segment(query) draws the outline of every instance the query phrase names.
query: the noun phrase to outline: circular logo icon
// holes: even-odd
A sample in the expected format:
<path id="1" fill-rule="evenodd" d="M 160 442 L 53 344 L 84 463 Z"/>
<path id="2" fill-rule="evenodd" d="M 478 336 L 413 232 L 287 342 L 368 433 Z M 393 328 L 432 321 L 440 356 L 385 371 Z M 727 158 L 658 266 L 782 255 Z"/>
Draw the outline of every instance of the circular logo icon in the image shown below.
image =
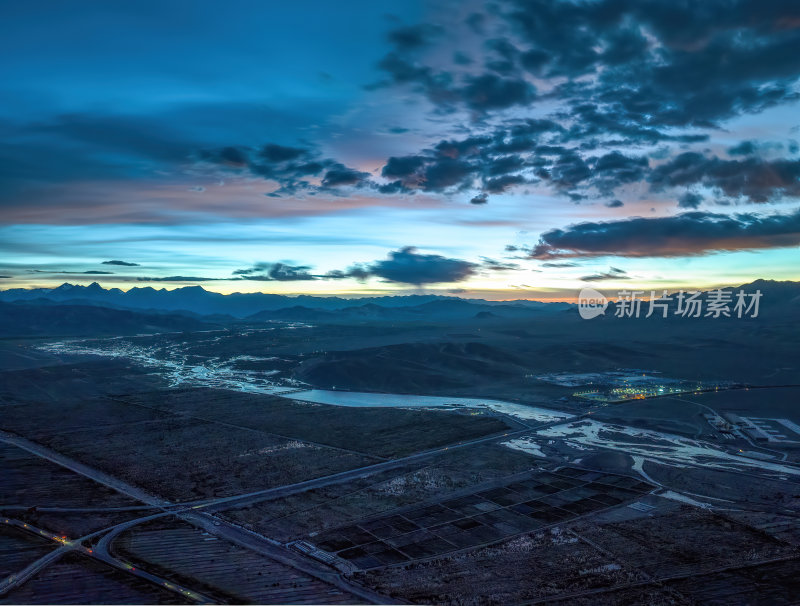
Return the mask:
<path id="1" fill-rule="evenodd" d="M 578 298 L 578 310 L 581 318 L 588 320 L 604 314 L 608 306 L 608 299 L 600 292 L 592 288 L 583 288 L 580 292 Z"/>

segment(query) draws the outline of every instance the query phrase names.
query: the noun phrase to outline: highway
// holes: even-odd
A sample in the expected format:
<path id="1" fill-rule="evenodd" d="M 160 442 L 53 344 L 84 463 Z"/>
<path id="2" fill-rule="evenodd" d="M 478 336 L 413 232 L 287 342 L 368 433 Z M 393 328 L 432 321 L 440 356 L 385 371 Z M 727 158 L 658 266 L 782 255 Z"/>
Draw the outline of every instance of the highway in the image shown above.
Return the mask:
<path id="1" fill-rule="evenodd" d="M 136 567 L 110 555 L 107 550 L 107 543 L 100 547 L 101 542 L 93 548 L 87 546 L 83 543 L 110 529 L 104 529 L 76 539 L 61 537 L 23 521 L 10 518 L 2 518 L 3 523 L 52 541 L 61 546 L 40 558 L 18 573 L 10 576 L 0 582 L 0 596 L 5 594 L 24 583 L 49 565 L 57 561 L 68 552 L 75 551 L 93 558 L 132 575 L 148 581 L 200 604 L 212 604 L 216 603 L 212 598 Z M 110 532 L 113 536 L 136 524 L 170 514 L 164 512 L 111 527 Z"/>
<path id="2" fill-rule="evenodd" d="M 739 432 L 739 436 L 750 444 L 753 449 L 757 451 L 765 451 L 773 456 L 780 458 L 781 461 L 793 466 L 794 464 L 788 460 L 788 452 L 778 451 L 755 443 L 755 442 L 742 432 Z M 701 403 L 676 397 L 673 397 L 669 399 L 695 405 L 705 409 L 714 416 L 722 418 L 722 415 L 709 406 Z"/>
<path id="3" fill-rule="evenodd" d="M 403 466 L 411 462 L 425 459 L 452 450 L 495 441 L 510 439 L 530 431 L 527 425 L 524 429 L 498 433 L 431 449 L 403 457 L 292 484 L 225 497 L 187 502 L 173 503 L 150 494 L 117 478 L 71 459 L 46 447 L 7 432 L 0 431 L 0 441 L 14 445 L 147 504 L 147 508 L 138 506 L 113 509 L 129 511 L 156 508 L 159 512 L 128 521 L 97 532 L 89 536 L 104 535 L 90 555 L 120 569 L 132 572 L 128 565 L 115 559 L 109 551 L 113 541 L 123 531 L 155 518 L 172 514 L 212 534 L 267 556 L 347 592 L 373 603 L 394 603 L 390 598 L 378 594 L 344 579 L 342 575 L 314 559 L 295 552 L 258 534 L 211 515 L 211 512 L 284 497 L 309 490 L 346 482 Z M 17 575 L 17 581 L 10 584 L 9 589 L 20 584 L 63 555 L 60 548 L 59 553 L 41 559 L 26 569 L 24 580 Z M 168 586 L 166 580 L 151 575 L 151 581 L 188 596 L 188 589 L 172 584 Z M 135 570 L 140 577 L 147 578 L 145 571 Z M 81 508 L 47 508 L 55 511 Z M 197 593 L 199 602 L 206 598 Z"/>
<path id="4" fill-rule="evenodd" d="M 73 549 L 72 547 L 63 546 L 54 550 L 43 556 L 24 568 L 23 570 L 0 581 L 0 597 L 14 588 L 21 585 L 34 576 L 46 567 L 60 559 L 65 554 Z"/>
<path id="5" fill-rule="evenodd" d="M 48 460 L 117 491 L 149 505 L 158 507 L 169 505 L 169 501 L 154 496 L 141 489 L 103 472 L 69 458 L 51 449 L 16 435 L 0 430 L 0 441 L 14 445 L 40 457 Z"/>
<path id="6" fill-rule="evenodd" d="M 183 520 L 212 534 L 263 555 L 354 595 L 374 604 L 398 604 L 403 603 L 365 588 L 346 579 L 339 573 L 314 559 L 306 557 L 285 547 L 280 543 L 266 540 L 263 536 L 205 513 L 186 513 L 178 516 Z"/>
<path id="7" fill-rule="evenodd" d="M 129 565 L 114 558 L 109 550 L 114 540 L 121 532 L 152 519 L 172 514 L 214 535 L 260 553 L 327 583 L 374 603 L 393 603 L 392 600 L 353 583 L 318 561 L 295 552 L 263 536 L 211 515 L 212 511 L 247 505 L 267 500 L 280 498 L 308 490 L 345 482 L 402 466 L 410 462 L 432 457 L 447 451 L 495 441 L 509 439 L 531 431 L 527 428 L 494 434 L 431 449 L 403 457 L 292 484 L 216 499 L 177 503 L 173 503 L 150 494 L 117 478 L 71 459 L 46 447 L 7 432 L 0 430 L 0 441 L 14 445 L 147 504 L 146 509 L 139 506 L 113 509 L 117 510 L 158 509 L 156 513 L 131 520 L 91 534 L 73 542 L 78 545 L 87 538 L 104 535 L 95 549 L 86 553 L 119 569 L 129 572 L 189 597 L 192 591 L 138 569 L 132 570 Z M 16 580 L 8 583 L 7 590 L 22 583 L 70 550 L 65 547 L 39 560 L 22 572 L 15 576 Z M 196 594 L 200 604 L 208 597 Z M 47 508 L 54 510 L 72 510 L 81 508 Z"/>
<path id="8" fill-rule="evenodd" d="M 32 507 L 26 506 L 10 506 L 2 505 L 3 511 L 26 511 L 33 509 L 38 513 L 78 513 L 82 514 L 87 513 L 110 513 L 140 511 L 151 511 L 158 508 L 154 506 L 142 505 L 138 506 L 116 507 L 69 507 L 47 506 L 36 506 Z"/>
<path id="9" fill-rule="evenodd" d="M 528 429 L 513 431 L 508 431 L 435 448 L 399 458 L 296 483 L 252 492 L 243 494 L 209 500 L 202 500 L 178 503 L 177 507 L 197 510 L 212 511 L 248 505 L 267 500 L 275 499 L 310 490 L 369 476 L 384 471 L 401 467 L 410 462 L 421 460 L 449 451 L 484 443 L 509 439 L 529 432 Z"/>
<path id="10" fill-rule="evenodd" d="M 125 564 L 111 556 L 109 549 L 115 537 L 125 530 L 155 518 L 172 514 L 219 537 L 260 553 L 373 603 L 395 603 L 390 598 L 378 594 L 344 579 L 340 574 L 313 559 L 294 552 L 264 537 L 202 511 L 243 505 L 286 496 L 311 489 L 348 481 L 404 465 L 411 461 L 427 458 L 449 450 L 512 437 L 528 431 L 522 430 L 487 436 L 433 449 L 408 456 L 289 485 L 229 497 L 185 503 L 172 503 L 154 496 L 121 480 L 73 460 L 48 448 L 0 430 L 0 441 L 9 443 L 146 503 L 151 507 L 159 508 L 160 512 L 125 522 L 89 535 L 73 542 L 79 545 L 84 539 L 104 534 L 95 549 L 86 553 L 117 568 L 134 574 L 189 597 L 195 593 L 190 590 Z M 65 551 L 79 547 L 64 547 L 34 563 L 10 581 L 5 579 L 5 592 L 21 584 L 62 556 Z M 206 603 L 207 597 L 196 594 L 198 603 Z"/>
<path id="11" fill-rule="evenodd" d="M 588 417 L 590 412 L 566 420 L 562 419 L 514 430 L 507 431 L 434 448 L 402 457 L 296 483 L 218 498 L 175 503 L 157 497 L 110 475 L 73 460 L 50 449 L 20 437 L 0 431 L 0 440 L 19 447 L 138 500 L 147 505 L 112 508 L 39 508 L 57 511 L 141 511 L 148 514 L 96 532 L 61 546 L 1 583 L 0 594 L 23 583 L 73 549 L 170 590 L 199 603 L 213 603 L 211 598 L 135 567 L 114 557 L 111 552 L 113 541 L 123 532 L 153 519 L 173 515 L 213 535 L 256 552 L 372 603 L 396 603 L 389 598 L 356 584 L 325 564 L 288 548 L 280 543 L 213 515 L 215 511 L 250 505 L 369 476 L 442 454 L 449 451 L 492 442 L 503 441 L 566 423 L 573 423 Z M 82 546 L 81 541 L 101 535 L 99 542 L 91 549 Z M 26 528 L 32 532 L 40 532 L 49 537 L 49 532 Z"/>

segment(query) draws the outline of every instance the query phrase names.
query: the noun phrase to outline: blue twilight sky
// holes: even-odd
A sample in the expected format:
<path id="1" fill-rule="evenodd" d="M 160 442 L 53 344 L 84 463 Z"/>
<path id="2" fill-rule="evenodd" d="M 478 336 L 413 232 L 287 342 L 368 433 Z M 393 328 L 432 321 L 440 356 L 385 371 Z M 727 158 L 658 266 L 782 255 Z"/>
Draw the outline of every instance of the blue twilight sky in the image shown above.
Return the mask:
<path id="1" fill-rule="evenodd" d="M 117 287 L 202 285 L 209 290 L 329 294 L 436 292 L 495 298 L 569 298 L 587 282 L 606 288 L 668 289 L 745 283 L 757 278 L 800 279 L 800 3 L 787 0 L 520 0 L 397 2 L 136 1 L 67 3 L 35 1 L 0 6 L 0 288 L 98 282 Z"/>

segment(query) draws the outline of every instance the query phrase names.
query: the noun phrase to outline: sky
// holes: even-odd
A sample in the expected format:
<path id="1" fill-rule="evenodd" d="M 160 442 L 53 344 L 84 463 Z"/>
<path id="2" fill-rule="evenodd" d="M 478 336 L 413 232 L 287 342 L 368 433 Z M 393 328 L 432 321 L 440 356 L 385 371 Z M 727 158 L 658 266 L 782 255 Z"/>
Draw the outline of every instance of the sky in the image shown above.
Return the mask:
<path id="1" fill-rule="evenodd" d="M 794 0 L 575 0 L 272 2 L 242 0 L 33 2 L 0 6 L 0 257 L 0 288 L 52 287 L 66 282 L 124 288 L 202 286 L 211 291 L 333 295 L 445 294 L 492 299 L 570 300 L 583 285 L 606 289 L 672 290 L 744 284 L 755 279 L 799 280 L 800 273 L 800 5 Z"/>

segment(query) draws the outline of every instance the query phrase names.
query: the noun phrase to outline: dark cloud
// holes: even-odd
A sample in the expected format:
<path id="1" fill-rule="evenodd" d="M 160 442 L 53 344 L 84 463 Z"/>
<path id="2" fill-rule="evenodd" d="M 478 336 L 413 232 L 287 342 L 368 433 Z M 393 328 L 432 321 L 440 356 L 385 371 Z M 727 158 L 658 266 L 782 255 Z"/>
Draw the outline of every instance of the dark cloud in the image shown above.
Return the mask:
<path id="1" fill-rule="evenodd" d="M 739 160 L 726 160 L 713 156 L 709 157 L 696 152 L 685 152 L 652 170 L 649 180 L 654 190 L 658 191 L 668 187 L 701 185 L 733 198 L 744 198 L 752 202 L 766 202 L 780 199 L 782 197 L 800 197 L 800 160 L 766 160 L 759 157 L 749 157 Z"/>
<path id="2" fill-rule="evenodd" d="M 434 148 L 436 155 L 452 159 L 467 158 L 475 158 L 482 157 L 493 142 L 493 137 L 487 136 L 470 136 L 461 140 L 441 140 Z"/>
<path id="3" fill-rule="evenodd" d="M 5 144 L 0 148 L 0 180 L 8 199 L 28 199 L 21 194 L 30 183 L 95 182 L 137 179 L 170 179 L 179 173 L 256 176 L 278 185 L 268 196 L 347 192 L 352 188 L 368 188 L 381 195 L 470 192 L 459 197 L 476 205 L 519 186 L 541 182 L 572 202 L 622 197 L 617 188 L 641 182 L 677 198 L 680 208 L 697 208 L 699 201 L 685 190 L 709 188 L 723 203 L 766 202 L 800 196 L 800 159 L 777 159 L 766 153 L 780 148 L 748 140 L 728 149 L 727 160 L 687 150 L 689 145 L 703 143 L 726 120 L 800 99 L 800 4 L 792 0 L 569 0 L 498 0 L 454 28 L 428 23 L 396 26 L 385 35 L 388 46 L 378 64 L 382 80 L 373 87 L 397 86 L 425 97 L 433 105 L 437 119 L 455 111 L 458 122 L 443 140 L 408 155 L 388 158 L 378 179 L 320 151 L 316 144 L 252 143 L 253 124 L 275 134 L 308 124 L 306 114 L 281 130 L 284 113 L 229 103 L 224 109 L 188 104 L 151 118 L 88 112 L 58 115 L 9 128 L 2 123 Z M 672 146 L 650 155 L 657 164 L 653 169 L 646 158 L 630 151 L 607 151 L 663 143 L 676 143 L 683 153 L 673 156 Z M 798 152 L 797 142 L 785 143 L 791 155 Z"/>
<path id="4" fill-rule="evenodd" d="M 755 153 L 757 148 L 756 144 L 752 141 L 743 141 L 739 143 L 739 144 L 728 149 L 728 155 L 751 155 Z"/>
<path id="5" fill-rule="evenodd" d="M 139 266 L 139 263 L 128 262 L 120 260 L 111 260 L 107 261 L 103 261 L 102 264 L 119 266 L 123 266 L 130 267 Z"/>
<path id="6" fill-rule="evenodd" d="M 389 252 L 389 259 L 375 262 L 369 266 L 370 272 L 375 276 L 395 282 L 413 284 L 458 282 L 465 280 L 475 274 L 476 264 L 463 260 L 448 258 L 439 255 L 418 253 L 414 247 L 406 247 L 398 251 Z"/>
<path id="7" fill-rule="evenodd" d="M 242 169 L 248 165 L 248 155 L 245 149 L 239 148 L 232 146 L 228 146 L 211 150 L 202 150 L 198 153 L 201 160 L 231 168 Z"/>
<path id="8" fill-rule="evenodd" d="M 584 276 L 580 278 L 583 281 L 598 281 L 627 279 L 631 279 L 624 270 L 613 267 L 610 267 L 608 271 Z"/>
<path id="9" fill-rule="evenodd" d="M 170 276 L 166 277 L 136 277 L 136 281 L 141 282 L 194 282 L 217 281 L 222 279 L 220 278 L 200 277 L 194 276 Z"/>
<path id="10" fill-rule="evenodd" d="M 410 194 L 416 191 L 448 193 L 472 189 L 478 189 L 473 204 L 489 200 L 481 194 L 502 193 L 516 186 L 545 180 L 574 201 L 586 199 L 587 195 L 578 191 L 594 188 L 602 195 L 607 195 L 620 186 L 646 179 L 649 169 L 648 158 L 627 155 L 617 151 L 597 156 L 584 156 L 580 150 L 552 143 L 569 139 L 570 133 L 555 121 L 544 119 L 523 119 L 495 128 L 486 134 L 468 136 L 462 139 L 444 139 L 417 154 L 390 157 L 382 168 L 380 176 L 388 182 L 375 182 L 368 173 L 353 169 L 331 159 L 323 158 L 311 149 L 268 144 L 259 149 L 243 148 L 223 148 L 202 154 L 205 162 L 220 161 L 224 167 L 242 171 L 242 165 L 250 172 L 279 183 L 279 189 L 267 195 L 275 197 L 303 192 L 332 191 L 344 187 L 368 187 L 384 195 Z M 313 175 L 320 175 L 321 185 L 315 187 L 307 179 Z"/>
<path id="11" fill-rule="evenodd" d="M 91 112 L 77 113 L 49 116 L 33 122 L 0 120 L 0 199 L 3 203 L 30 206 L 35 202 L 41 204 L 54 204 L 51 187 L 123 179 L 153 178 L 153 167 L 175 168 L 188 160 L 196 146 L 196 142 L 156 117 L 96 114 Z"/>
<path id="12" fill-rule="evenodd" d="M 624 206 L 624 204 L 621 200 L 617 199 L 615 199 L 605 203 L 605 206 L 609 208 L 618 208 Z"/>
<path id="13" fill-rule="evenodd" d="M 574 172 L 567 175 L 566 162 L 582 163 L 582 159 L 577 153 L 560 146 L 539 145 L 539 138 L 546 135 L 556 136 L 564 129 L 550 120 L 525 120 L 494 129 L 490 134 L 456 139 L 441 140 L 431 148 L 412 155 L 390 157 L 382 168 L 381 176 L 392 181 L 379 187 L 382 193 L 408 192 L 418 190 L 428 192 L 451 192 L 473 189 L 480 189 L 471 201 L 483 204 L 489 198 L 480 194 L 501 193 L 513 187 L 537 181 L 536 177 L 551 179 L 551 173 L 540 168 L 554 163 L 548 156 L 560 156 L 560 164 L 555 171 L 559 186 L 569 178 L 574 180 Z M 586 165 L 586 178 L 592 175 L 590 168 Z M 620 167 L 620 180 L 627 178 Z"/>
<path id="14" fill-rule="evenodd" d="M 535 88 L 523 79 L 502 77 L 492 74 L 485 75 L 469 78 L 464 86 L 457 90 L 459 97 L 468 108 L 480 111 L 503 109 L 518 105 L 526 105 L 531 102 L 535 95 Z"/>
<path id="15" fill-rule="evenodd" d="M 483 172 L 490 176 L 507 175 L 508 173 L 517 172 L 525 168 L 525 160 L 519 155 L 510 155 L 492 158 Z"/>
<path id="16" fill-rule="evenodd" d="M 391 179 L 397 179 L 402 181 L 407 180 L 418 172 L 426 164 L 426 159 L 421 156 L 406 156 L 404 157 L 390 157 L 385 165 L 382 169 L 382 176 Z"/>
<path id="17" fill-rule="evenodd" d="M 473 59 L 468 55 L 460 51 L 456 51 L 453 55 L 453 62 L 457 65 L 466 66 L 464 65 L 469 65 L 473 63 Z"/>
<path id="18" fill-rule="evenodd" d="M 411 26 L 401 27 L 390 31 L 387 35 L 388 40 L 398 49 L 409 50 L 414 50 L 419 49 L 429 44 L 438 36 L 442 34 L 443 30 L 440 26 L 429 24 L 418 24 Z"/>
<path id="19" fill-rule="evenodd" d="M 551 180 L 558 188 L 565 189 L 571 189 L 590 179 L 592 175 L 592 171 L 584 159 L 576 152 L 569 150 L 558 157 L 554 164 L 549 168 L 549 176 L 545 173 L 540 173 Z"/>
<path id="20" fill-rule="evenodd" d="M 464 182 L 466 178 L 473 174 L 477 169 L 475 165 L 464 161 L 447 158 L 440 158 L 433 162 L 427 165 L 422 176 L 423 189 L 427 191 L 441 191 L 459 185 L 466 185 Z"/>
<path id="21" fill-rule="evenodd" d="M 366 266 L 358 265 L 354 265 L 346 270 L 333 270 L 324 274 L 323 278 L 336 280 L 338 279 L 353 278 L 360 281 L 367 280 L 372 274 Z"/>
<path id="22" fill-rule="evenodd" d="M 782 155 L 785 147 L 790 154 L 796 153 L 796 148 L 792 145 L 793 141 L 789 140 L 785 146 L 782 142 L 774 141 L 761 141 L 745 140 L 727 150 L 728 155 L 733 156 L 755 156 L 753 155 L 770 156 Z"/>
<path id="23" fill-rule="evenodd" d="M 287 162 L 300 158 L 309 157 L 310 153 L 307 149 L 290 147 L 274 144 L 266 144 L 258 151 L 257 155 L 262 158 L 271 163 Z"/>
<path id="24" fill-rule="evenodd" d="M 559 117 L 572 123 L 564 136 L 564 141 L 579 141 L 584 148 L 599 147 L 602 143 L 625 144 L 653 144 L 663 141 L 675 141 L 683 143 L 695 143 L 709 140 L 709 134 L 676 134 L 666 131 L 655 124 L 644 124 L 634 118 L 628 117 L 598 102 L 586 102 L 592 98 L 591 91 L 577 90 L 575 91 L 564 91 L 564 96 L 568 99 L 574 95 L 575 100 L 569 103 L 569 109 L 558 113 Z"/>
<path id="25" fill-rule="evenodd" d="M 492 193 L 501 193 L 514 186 L 526 183 L 526 179 L 520 175 L 503 175 L 505 176 L 487 180 L 484 185 L 487 192 Z"/>
<path id="26" fill-rule="evenodd" d="M 321 187 L 326 190 L 370 184 L 369 174 L 348 167 L 330 158 L 324 158 L 315 150 L 309 148 L 293 147 L 269 143 L 258 148 L 240 147 L 227 147 L 201 151 L 197 157 L 201 162 L 218 166 L 228 170 L 246 171 L 253 175 L 277 182 L 280 188 L 268 195 L 276 197 L 304 192 L 314 193 L 320 189 L 313 185 L 307 178 L 322 175 Z"/>
<path id="27" fill-rule="evenodd" d="M 391 179 L 397 179 L 403 187 L 410 189 L 419 189 L 423 191 L 441 192 L 457 186 L 463 187 L 469 184 L 471 178 L 478 170 L 478 165 L 437 152 L 431 151 L 417 156 L 391 157 L 382 169 L 382 176 Z"/>
<path id="28" fill-rule="evenodd" d="M 173 130 L 170 126 L 158 122 L 151 118 L 129 115 L 105 115 L 88 112 L 84 113 L 75 112 L 56 116 L 50 120 L 22 126 L 20 134 L 40 136 L 45 135 L 54 140 L 59 140 L 73 145 L 78 144 L 95 152 L 100 151 L 122 153 L 133 157 L 170 162 L 180 162 L 188 159 L 192 151 L 193 144 Z"/>
<path id="29" fill-rule="evenodd" d="M 704 198 L 700 195 L 692 192 L 686 192 L 679 198 L 678 203 L 678 208 L 684 208 L 697 209 L 703 201 Z"/>
<path id="30" fill-rule="evenodd" d="M 486 21 L 486 16 L 480 13 L 471 13 L 465 20 L 466 24 L 471 28 L 473 32 L 479 35 L 484 35 L 484 25 Z"/>
<path id="31" fill-rule="evenodd" d="M 593 97 L 609 108 L 621 121 L 659 129 L 670 126 L 708 126 L 740 113 L 757 111 L 797 97 L 793 88 L 800 66 L 800 56 L 790 49 L 798 47 L 800 6 L 785 0 L 708 0 L 702 3 L 674 2 L 667 0 L 600 0 L 593 2 L 551 2 L 547 0 L 514 0 L 507 15 L 518 34 L 525 67 L 541 78 L 568 77 L 568 85 L 560 89 L 561 94 L 578 102 Z M 594 74 L 594 79 L 576 80 Z"/>
<path id="32" fill-rule="evenodd" d="M 343 186 L 355 186 L 363 184 L 368 181 L 369 177 L 368 173 L 358 171 L 347 167 L 341 164 L 337 163 L 327 170 L 322 181 L 323 187 L 331 188 Z"/>
<path id="33" fill-rule="evenodd" d="M 538 244 L 530 249 L 530 256 L 539 259 L 552 259 L 576 257 L 594 257 L 612 255 L 632 257 L 668 257 L 706 254 L 718 251 L 731 251 L 800 246 L 800 210 L 793 213 L 762 216 L 754 213 L 727 215 L 695 211 L 664 218 L 634 218 L 618 221 L 581 223 L 562 229 L 555 229 L 543 233 Z"/>
<path id="34" fill-rule="evenodd" d="M 55 271 L 41 270 L 35 269 L 33 270 L 29 270 L 30 273 L 38 273 L 56 275 L 114 275 L 114 272 L 94 270 L 80 271 Z"/>
<path id="35" fill-rule="evenodd" d="M 356 265 L 345 271 L 339 270 L 327 273 L 324 277 L 331 279 L 353 278 L 363 280 L 373 276 L 392 282 L 419 285 L 433 283 L 448 283 L 464 281 L 477 273 L 481 265 L 458 259 L 448 258 L 440 255 L 419 253 L 414 247 L 405 247 L 399 250 L 390 252 L 387 259 L 367 264 Z"/>
<path id="36" fill-rule="evenodd" d="M 649 163 L 647 157 L 635 157 L 627 156 L 617 151 L 600 156 L 594 163 L 593 170 L 593 184 L 602 194 L 612 191 L 618 187 L 625 184 L 640 181 L 646 176 Z"/>
<path id="37" fill-rule="evenodd" d="M 397 180 L 389 183 L 383 184 L 377 186 L 377 191 L 382 194 L 401 194 L 414 193 L 413 191 L 403 185 L 403 181 Z"/>
<path id="38" fill-rule="evenodd" d="M 443 31 L 441 27 L 433 25 L 418 25 L 391 30 L 387 37 L 394 48 L 378 62 L 377 67 L 388 76 L 390 80 L 372 84 L 367 88 L 378 88 L 390 85 L 400 85 L 411 86 L 428 97 L 433 104 L 444 110 L 451 111 L 457 107 L 462 106 L 479 113 L 527 105 L 534 99 L 536 91 L 533 85 L 515 73 L 514 57 L 517 53 L 509 41 L 502 39 L 489 40 L 487 47 L 500 57 L 489 63 L 490 71 L 482 74 L 462 74 L 457 76 L 446 69 L 437 69 L 421 63 L 418 58 L 419 50 L 427 45 Z M 457 62 L 463 65 L 471 61 L 462 53 L 455 55 Z"/>
<path id="39" fill-rule="evenodd" d="M 705 133 L 675 131 L 679 128 L 714 128 L 723 120 L 799 99 L 796 83 L 800 74 L 800 5 L 789 0 L 710 0 L 695 3 L 666 0 L 598 0 L 592 1 L 508 0 L 486 14 L 473 13 L 467 23 L 484 41 L 484 69 L 459 69 L 424 64 L 415 53 L 423 41 L 415 28 L 393 40 L 394 48 L 379 65 L 393 84 L 413 85 L 441 110 L 463 107 L 483 114 L 515 107 L 532 107 L 538 96 L 526 77 L 527 73 L 552 84 L 545 97 L 561 106 L 560 117 L 568 123 L 568 139 L 587 149 L 617 137 L 616 143 L 701 142 L 709 138 Z M 500 18 L 512 27 L 495 27 L 503 36 L 486 37 L 487 22 Z"/>
<path id="40" fill-rule="evenodd" d="M 515 271 L 520 269 L 519 264 L 497 260 L 486 257 L 482 257 L 481 266 L 485 269 L 491 271 Z"/>
<path id="41" fill-rule="evenodd" d="M 440 27 L 429 25 L 419 25 L 415 26 L 399 28 L 389 32 L 387 36 L 393 48 L 378 62 L 377 67 L 387 75 L 389 80 L 371 84 L 365 87 L 369 90 L 393 85 L 410 86 L 428 97 L 431 102 L 442 107 L 451 107 L 457 100 L 457 94 L 454 90 L 453 76 L 449 72 L 435 69 L 420 63 L 418 59 L 419 51 L 441 32 Z"/>
<path id="42" fill-rule="evenodd" d="M 256 264 L 249 268 L 236 270 L 232 272 L 238 279 L 260 281 L 293 281 L 314 280 L 318 277 L 310 273 L 311 267 L 304 265 L 292 265 L 280 262 L 268 263 L 256 263 Z"/>

